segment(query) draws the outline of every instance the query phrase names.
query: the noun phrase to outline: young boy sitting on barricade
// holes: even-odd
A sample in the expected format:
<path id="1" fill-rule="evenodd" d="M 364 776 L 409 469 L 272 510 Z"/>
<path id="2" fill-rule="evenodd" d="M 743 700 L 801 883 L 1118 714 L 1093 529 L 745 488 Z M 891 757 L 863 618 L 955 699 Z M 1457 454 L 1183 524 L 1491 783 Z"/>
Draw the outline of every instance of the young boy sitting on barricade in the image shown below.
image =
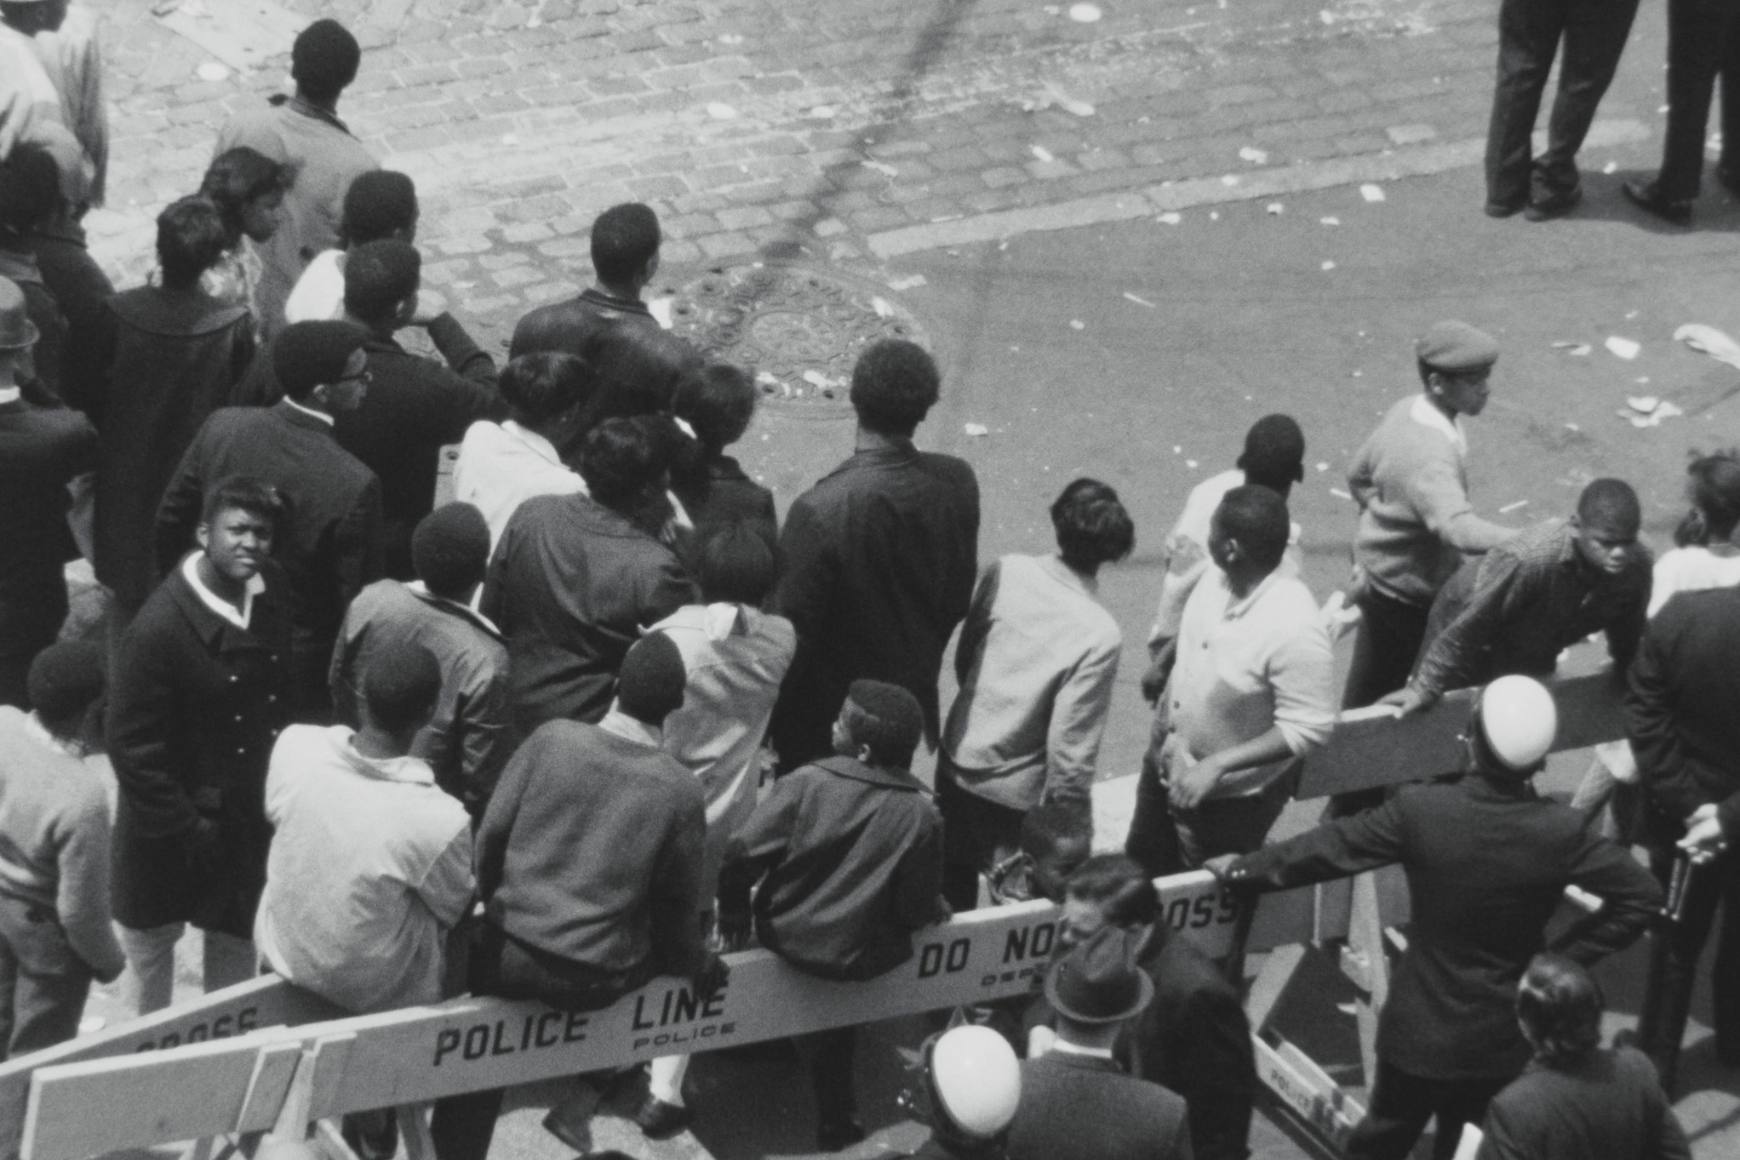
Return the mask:
<path id="1" fill-rule="evenodd" d="M 927 790 L 908 769 L 923 727 L 922 709 L 909 691 L 881 681 L 853 681 L 832 733 L 836 755 L 802 767 L 781 779 L 727 846 L 719 891 L 720 930 L 732 949 L 747 941 L 752 911 L 749 892 L 759 880 L 752 910 L 759 942 L 801 971 L 827 979 L 863 981 L 883 974 L 913 957 L 912 932 L 949 917 L 941 895 L 941 818 Z M 856 1027 L 848 1026 L 804 1036 L 797 1045 L 810 1067 L 818 1112 L 818 1149 L 833 1152 L 865 1138 L 856 1114 L 854 1067 Z"/>

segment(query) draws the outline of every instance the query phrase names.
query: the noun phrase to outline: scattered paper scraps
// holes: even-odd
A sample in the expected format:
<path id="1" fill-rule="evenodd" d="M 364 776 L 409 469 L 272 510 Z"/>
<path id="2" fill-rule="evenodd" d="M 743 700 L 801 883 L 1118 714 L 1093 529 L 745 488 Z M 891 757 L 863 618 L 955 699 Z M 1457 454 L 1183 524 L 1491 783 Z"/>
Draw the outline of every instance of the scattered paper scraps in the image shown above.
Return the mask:
<path id="1" fill-rule="evenodd" d="M 989 432 L 988 427 L 982 424 L 969 422 L 964 425 L 964 432 L 968 437 L 979 438 L 988 436 Z"/>
<path id="2" fill-rule="evenodd" d="M 1641 344 L 1636 341 L 1619 336 L 1609 336 L 1604 342 L 1604 347 L 1615 356 L 1624 360 L 1633 360 L 1637 358 L 1642 349 Z"/>
<path id="3" fill-rule="evenodd" d="M 1522 499 L 1502 506 L 1497 510 L 1501 514 L 1507 514 L 1528 505 L 1530 501 L 1526 499 Z"/>
<path id="4" fill-rule="evenodd" d="M 1386 201 L 1385 191 L 1379 186 L 1373 183 L 1368 183 L 1360 185 L 1360 194 L 1367 203 L 1378 203 Z"/>
<path id="5" fill-rule="evenodd" d="M 1554 349 L 1561 350 L 1574 357 L 1585 357 L 1592 353 L 1592 348 L 1590 344 L 1571 341 L 1556 341 L 1551 344 Z"/>
<path id="6" fill-rule="evenodd" d="M 1126 291 L 1122 294 L 1124 298 L 1138 305 L 1151 309 L 1157 309 L 1156 304 L 1131 292 Z"/>
<path id="7" fill-rule="evenodd" d="M 1238 154 L 1241 159 L 1254 164 L 1266 164 L 1269 156 L 1267 151 L 1251 146 L 1245 146 L 1240 149 Z"/>
<path id="8" fill-rule="evenodd" d="M 1740 370 L 1740 344 L 1723 332 L 1711 326 L 1698 323 L 1687 323 L 1674 330 L 1673 338 L 1718 361 Z"/>

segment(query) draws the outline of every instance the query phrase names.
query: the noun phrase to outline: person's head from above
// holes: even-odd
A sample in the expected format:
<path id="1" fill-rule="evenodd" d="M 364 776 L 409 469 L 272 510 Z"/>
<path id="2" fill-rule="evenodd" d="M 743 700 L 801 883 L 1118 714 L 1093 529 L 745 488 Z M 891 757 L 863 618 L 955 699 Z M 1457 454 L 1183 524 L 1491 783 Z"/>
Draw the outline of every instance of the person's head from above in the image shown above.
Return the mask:
<path id="1" fill-rule="evenodd" d="M 39 330 L 29 317 L 28 305 L 21 287 L 9 278 L 0 275 L 0 390 L 13 387 L 34 377 L 33 347 L 40 337 Z"/>
<path id="2" fill-rule="evenodd" d="M 104 694 L 107 663 L 104 650 L 87 640 L 56 641 L 37 655 L 28 667 L 26 688 L 31 710 L 45 729 L 58 740 L 67 744 L 82 744 L 87 736 L 90 710 Z"/>
<path id="3" fill-rule="evenodd" d="M 585 434 L 581 448 L 579 472 L 593 501 L 621 514 L 630 515 L 639 512 L 660 499 L 666 489 L 668 472 L 668 440 L 644 417 L 606 419 Z"/>
<path id="4" fill-rule="evenodd" d="M 832 728 L 832 746 L 836 754 L 855 758 L 867 765 L 883 768 L 908 769 L 924 728 L 923 711 L 911 691 L 892 683 L 861 678 L 851 683 L 840 713 Z"/>
<path id="5" fill-rule="evenodd" d="M 1507 674 L 1492 681 L 1475 696 L 1462 737 L 1470 770 L 1499 783 L 1524 782 L 1542 768 L 1557 736 L 1557 709 L 1549 689 L 1531 677 Z"/>
<path id="6" fill-rule="evenodd" d="M 280 224 L 280 209 L 292 179 L 291 170 L 250 147 L 238 146 L 219 155 L 209 164 L 198 192 L 216 206 L 223 220 L 231 248 L 245 237 L 263 243 L 274 235 Z"/>
<path id="7" fill-rule="evenodd" d="M 1638 540 L 1641 524 L 1641 507 L 1635 491 L 1629 484 L 1617 479 L 1603 478 L 1590 482 L 1581 493 L 1576 510 L 1569 522 L 1574 538 L 1578 557 L 1587 568 L 1597 573 L 1612 576 L 1624 572 L 1640 550 Z"/>
<path id="8" fill-rule="evenodd" d="M 679 382 L 694 365 L 688 345 L 663 332 L 637 326 L 610 326 L 597 328 L 585 338 L 578 352 L 593 369 L 598 386 L 580 417 L 588 428 L 605 419 L 627 417 L 670 411 Z"/>
<path id="9" fill-rule="evenodd" d="M 916 344 L 903 339 L 883 339 L 869 345 L 859 357 L 852 372 L 850 397 L 861 430 L 885 437 L 909 439 L 940 397 L 940 374 L 931 355 Z"/>
<path id="10" fill-rule="evenodd" d="M 661 726 L 668 716 L 684 704 L 687 674 L 680 650 L 668 636 L 655 632 L 642 637 L 629 647 L 618 674 L 616 707 L 627 716 L 650 726 Z"/>
<path id="11" fill-rule="evenodd" d="M 1600 1048 L 1604 997 L 1601 987 L 1586 968 L 1570 958 L 1554 953 L 1537 954 L 1530 962 L 1520 982 L 1516 1002 L 1517 1020 L 1537 1059 L 1548 1066 L 1563 1067 L 1575 1064 Z"/>
<path id="12" fill-rule="evenodd" d="M 335 105 L 342 92 L 355 79 L 360 65 L 361 49 L 355 37 L 339 22 L 329 18 L 315 21 L 298 34 L 293 44 L 291 74 L 299 96 L 317 106 L 330 107 Z"/>
<path id="13" fill-rule="evenodd" d="M 419 521 L 412 534 L 411 549 L 413 568 L 418 578 L 432 595 L 461 603 L 468 602 L 484 578 L 490 554 L 489 528 L 478 508 L 466 502 L 450 502 L 435 509 Z"/>
<path id="14" fill-rule="evenodd" d="M 1051 506 L 1050 513 L 1060 557 L 1072 570 L 1087 576 L 1095 576 L 1102 564 L 1126 559 L 1133 549 L 1135 541 L 1133 522 L 1115 490 L 1107 484 L 1091 478 L 1078 478 L 1065 487 Z"/>
<path id="15" fill-rule="evenodd" d="M 1689 510 L 1675 534 L 1675 545 L 1682 547 L 1695 545 L 1711 547 L 1735 543 L 1736 528 L 1740 528 L 1740 449 L 1729 449 L 1706 455 L 1694 456 L 1687 467 L 1687 494 Z"/>
<path id="16" fill-rule="evenodd" d="M 218 481 L 204 494 L 200 521 L 196 529 L 196 540 L 202 554 L 198 567 L 203 581 L 220 595 L 240 593 L 259 572 L 265 560 L 271 555 L 276 533 L 288 513 L 284 499 L 275 487 L 254 477 L 231 476 Z"/>
<path id="17" fill-rule="evenodd" d="M 1450 320 L 1436 324 L 1416 340 L 1416 353 L 1419 375 L 1427 397 L 1448 417 L 1479 415 L 1487 404 L 1492 369 L 1498 358 L 1499 350 L 1496 340 L 1481 330 L 1460 321 Z"/>
<path id="18" fill-rule="evenodd" d="M 1154 927 L 1162 914 L 1159 894 L 1152 881 L 1136 862 L 1122 854 L 1099 854 L 1087 858 L 1064 883 L 1058 935 L 1059 946 L 1065 950 L 1087 940 L 1107 926 L 1139 931 Z"/>
<path id="19" fill-rule="evenodd" d="M 23 236 L 52 222 L 64 206 L 59 167 L 46 148 L 22 142 L 16 146 L 4 162 L 0 162 L 0 248 L 21 249 Z"/>
<path id="20" fill-rule="evenodd" d="M 410 752 L 415 738 L 428 726 L 436 711 L 442 688 L 442 673 L 436 658 L 427 648 L 410 640 L 387 641 L 371 651 L 361 682 L 359 709 L 363 747 L 373 756 L 401 756 Z"/>
<path id="21" fill-rule="evenodd" d="M 365 172 L 354 178 L 344 197 L 339 233 L 342 244 L 348 248 L 383 239 L 393 239 L 408 243 L 415 241 L 420 212 L 415 186 L 411 178 L 403 173 L 384 169 Z"/>
<path id="22" fill-rule="evenodd" d="M 934 1139 L 948 1146 L 952 1155 L 1002 1155 L 995 1146 L 1003 1141 L 1018 1109 L 1021 1089 L 1020 1065 L 1008 1040 L 990 1028 L 966 1023 L 927 1038 L 920 1052 L 925 1083 L 923 1107 L 914 1107 L 932 1127 Z"/>
<path id="23" fill-rule="evenodd" d="M 755 412 L 758 395 L 752 377 L 743 368 L 723 363 L 710 363 L 688 370 L 677 382 L 672 403 L 673 414 L 689 425 L 708 458 L 716 457 L 743 436 Z"/>
<path id="24" fill-rule="evenodd" d="M 778 575 L 776 549 L 764 534 L 745 522 L 739 521 L 704 530 L 694 556 L 697 582 L 704 602 L 738 604 L 759 608 L 773 588 Z"/>
<path id="25" fill-rule="evenodd" d="M 662 237 L 657 215 L 649 206 L 641 203 L 624 203 L 607 208 L 594 221 L 590 235 L 590 252 L 597 282 L 603 289 L 636 299 L 657 274 Z"/>
<path id="26" fill-rule="evenodd" d="M 1051 799 L 1029 810 L 1023 819 L 1019 834 L 1019 848 L 1029 863 L 1029 884 L 1034 896 L 1057 902 L 1064 901 L 1067 884 L 1091 855 L 1091 812 L 1087 803 L 1069 799 Z"/>
<path id="27" fill-rule="evenodd" d="M 1104 1047 L 1112 1045 L 1122 1024 L 1144 1010 L 1154 995 L 1153 981 L 1138 963 L 1150 931 L 1106 924 L 1069 948 L 1046 972 L 1044 992 L 1057 1014 L 1058 1038 L 1077 1046 Z"/>
<path id="28" fill-rule="evenodd" d="M 1244 472 L 1246 483 L 1267 487 L 1286 498 L 1293 484 L 1302 481 L 1305 444 L 1303 433 L 1297 422 L 1289 415 L 1276 413 L 1262 417 L 1247 430 L 1243 452 L 1234 465 Z"/>
<path id="29" fill-rule="evenodd" d="M 68 13 L 69 0 L 0 0 L 0 22 L 26 35 L 33 36 L 39 33 L 59 31 Z"/>
<path id="30" fill-rule="evenodd" d="M 203 274 L 219 261 L 231 244 L 220 213 L 210 200 L 200 195 L 191 195 L 171 203 L 157 217 L 156 250 L 163 288 L 173 290 L 189 290 L 197 287 Z"/>
<path id="31" fill-rule="evenodd" d="M 591 399 L 596 390 L 596 377 L 590 364 L 579 356 L 560 352 L 541 352 L 521 355 L 511 360 L 500 374 L 498 387 L 512 420 L 523 427 L 549 438 L 557 434 L 567 421 Z"/>
<path id="32" fill-rule="evenodd" d="M 368 380 L 367 355 L 364 346 L 369 333 L 350 321 L 319 320 L 294 323 L 282 330 L 271 346 L 273 370 L 287 397 L 298 405 L 332 414 L 357 410 L 365 400 Z"/>
<path id="33" fill-rule="evenodd" d="M 1268 487 L 1247 484 L 1231 489 L 1222 499 L 1211 519 L 1208 552 L 1213 563 L 1224 572 L 1235 587 L 1252 585 L 1273 572 L 1283 559 L 1292 532 L 1286 501 Z"/>
<path id="34" fill-rule="evenodd" d="M 344 308 L 348 318 L 380 335 L 387 335 L 409 323 L 416 311 L 421 279 L 421 258 L 417 249 L 409 243 L 394 239 L 382 239 L 354 247 L 345 254 Z"/>

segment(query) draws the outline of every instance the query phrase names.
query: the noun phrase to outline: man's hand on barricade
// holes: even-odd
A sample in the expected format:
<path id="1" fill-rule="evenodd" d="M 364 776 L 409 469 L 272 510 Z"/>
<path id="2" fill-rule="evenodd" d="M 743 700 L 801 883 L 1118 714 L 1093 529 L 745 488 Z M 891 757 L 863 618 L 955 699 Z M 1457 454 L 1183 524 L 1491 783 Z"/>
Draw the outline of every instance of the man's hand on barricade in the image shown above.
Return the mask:
<path id="1" fill-rule="evenodd" d="M 1247 873 L 1237 865 L 1242 855 L 1228 853 L 1208 859 L 1201 867 L 1213 875 L 1223 888 L 1234 891 L 1251 889 L 1253 884 Z"/>
<path id="2" fill-rule="evenodd" d="M 728 981 L 730 971 L 729 967 L 719 955 L 711 951 L 706 951 L 701 965 L 691 979 L 691 984 L 697 996 L 704 1001 L 713 997 Z"/>
<path id="3" fill-rule="evenodd" d="M 1410 684 L 1402 689 L 1379 698 L 1377 704 L 1394 707 L 1398 718 L 1405 718 L 1430 708 L 1439 698 L 1437 694 L 1428 692 Z"/>
<path id="4" fill-rule="evenodd" d="M 948 922 L 954 917 L 954 910 L 944 896 L 938 895 L 935 901 L 935 916 L 931 925 L 940 925 Z"/>
<path id="5" fill-rule="evenodd" d="M 1687 852 L 1694 864 L 1703 865 L 1713 861 L 1727 851 L 1728 843 L 1718 816 L 1718 809 L 1716 803 L 1710 803 L 1698 808 L 1688 820 L 1688 831 L 1677 844 L 1679 848 Z"/>

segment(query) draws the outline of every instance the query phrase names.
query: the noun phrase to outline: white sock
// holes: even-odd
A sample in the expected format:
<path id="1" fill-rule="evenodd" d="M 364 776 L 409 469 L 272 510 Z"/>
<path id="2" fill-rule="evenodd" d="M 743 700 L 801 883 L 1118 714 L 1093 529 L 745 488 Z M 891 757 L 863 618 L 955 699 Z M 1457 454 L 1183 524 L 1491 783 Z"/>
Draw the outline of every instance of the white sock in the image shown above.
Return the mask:
<path id="1" fill-rule="evenodd" d="M 662 1102 L 681 1107 L 685 1105 L 682 1093 L 683 1082 L 691 1059 L 685 1055 L 654 1058 L 649 1065 L 649 1094 Z"/>

